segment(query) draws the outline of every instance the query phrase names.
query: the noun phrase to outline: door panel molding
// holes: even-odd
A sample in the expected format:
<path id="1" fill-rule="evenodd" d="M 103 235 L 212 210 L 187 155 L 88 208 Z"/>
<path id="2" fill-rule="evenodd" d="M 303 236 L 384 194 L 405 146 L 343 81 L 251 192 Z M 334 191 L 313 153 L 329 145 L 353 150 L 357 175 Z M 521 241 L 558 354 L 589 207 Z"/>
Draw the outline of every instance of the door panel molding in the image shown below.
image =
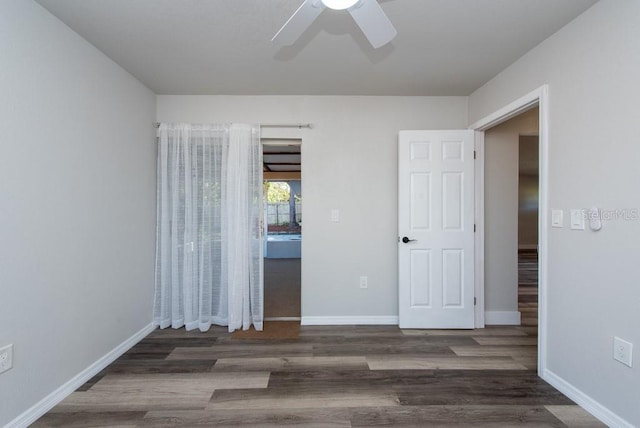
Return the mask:
<path id="1" fill-rule="evenodd" d="M 469 130 L 399 131 L 399 181 L 398 185 L 399 199 L 398 216 L 399 238 L 399 322 L 401 328 L 474 328 L 474 323 L 474 193 L 474 161 L 473 157 L 474 133 Z"/>

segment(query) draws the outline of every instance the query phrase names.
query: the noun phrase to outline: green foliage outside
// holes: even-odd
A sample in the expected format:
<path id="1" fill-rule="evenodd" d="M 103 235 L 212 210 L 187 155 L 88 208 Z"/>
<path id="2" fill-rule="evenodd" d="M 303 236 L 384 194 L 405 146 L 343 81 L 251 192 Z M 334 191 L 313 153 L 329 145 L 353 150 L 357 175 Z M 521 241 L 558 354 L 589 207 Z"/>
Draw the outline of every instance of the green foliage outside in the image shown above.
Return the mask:
<path id="1" fill-rule="evenodd" d="M 267 198 L 268 203 L 273 203 L 288 202 L 290 198 L 290 189 L 288 184 L 283 182 L 265 182 L 265 191 Z"/>

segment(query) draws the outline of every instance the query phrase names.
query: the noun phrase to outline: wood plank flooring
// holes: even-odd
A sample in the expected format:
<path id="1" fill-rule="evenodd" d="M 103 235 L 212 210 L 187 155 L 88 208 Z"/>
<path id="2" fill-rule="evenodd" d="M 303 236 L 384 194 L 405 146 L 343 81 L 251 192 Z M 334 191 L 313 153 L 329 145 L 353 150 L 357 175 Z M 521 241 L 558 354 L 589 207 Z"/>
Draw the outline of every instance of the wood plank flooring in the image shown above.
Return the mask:
<path id="1" fill-rule="evenodd" d="M 521 325 L 526 326 L 538 326 L 538 256 L 536 250 L 520 250 L 518 254 L 518 307 L 521 314 Z"/>
<path id="2" fill-rule="evenodd" d="M 529 327 L 494 327 L 481 330 L 401 330 L 394 326 L 301 326 L 298 340 L 236 340 L 224 328 L 216 327 L 205 333 L 169 329 L 155 331 L 35 423 L 35 427 L 238 427 L 279 427 L 283 426 L 336 427 L 412 426 L 417 427 L 529 427 L 602 426 L 591 416 L 536 375 L 536 329 Z"/>
<path id="3" fill-rule="evenodd" d="M 276 259 L 264 258 L 264 315 L 266 318 L 289 317 L 301 317 L 301 259 Z"/>

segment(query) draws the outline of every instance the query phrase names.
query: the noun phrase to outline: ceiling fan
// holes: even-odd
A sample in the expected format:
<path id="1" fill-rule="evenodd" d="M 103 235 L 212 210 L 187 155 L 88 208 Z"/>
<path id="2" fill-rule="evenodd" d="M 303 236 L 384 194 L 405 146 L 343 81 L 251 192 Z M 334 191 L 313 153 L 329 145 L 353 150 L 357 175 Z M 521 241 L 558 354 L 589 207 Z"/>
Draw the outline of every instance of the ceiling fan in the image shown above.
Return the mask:
<path id="1" fill-rule="evenodd" d="M 273 37 L 272 41 L 285 46 L 292 45 L 320 14 L 326 8 L 337 10 L 347 10 L 351 15 L 373 47 L 378 48 L 390 42 L 398 33 L 376 0 L 305 0 L 304 2 Z"/>

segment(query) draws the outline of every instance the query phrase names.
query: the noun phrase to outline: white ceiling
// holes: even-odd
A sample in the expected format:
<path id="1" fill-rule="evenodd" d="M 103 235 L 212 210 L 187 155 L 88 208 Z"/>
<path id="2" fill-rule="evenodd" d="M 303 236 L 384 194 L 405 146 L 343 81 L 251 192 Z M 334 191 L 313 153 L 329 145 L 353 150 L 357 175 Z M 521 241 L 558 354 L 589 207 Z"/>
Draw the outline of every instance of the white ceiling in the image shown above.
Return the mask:
<path id="1" fill-rule="evenodd" d="M 302 0 L 36 0 L 43 6 L 158 94 L 305 95 L 468 95 L 521 56 L 591 6 L 597 0 L 380 0 L 381 5 L 399 33 L 392 43 L 376 50 L 371 47 L 348 13 L 326 9 L 294 46 L 281 48 L 271 43 L 270 39 L 302 2 Z"/>

